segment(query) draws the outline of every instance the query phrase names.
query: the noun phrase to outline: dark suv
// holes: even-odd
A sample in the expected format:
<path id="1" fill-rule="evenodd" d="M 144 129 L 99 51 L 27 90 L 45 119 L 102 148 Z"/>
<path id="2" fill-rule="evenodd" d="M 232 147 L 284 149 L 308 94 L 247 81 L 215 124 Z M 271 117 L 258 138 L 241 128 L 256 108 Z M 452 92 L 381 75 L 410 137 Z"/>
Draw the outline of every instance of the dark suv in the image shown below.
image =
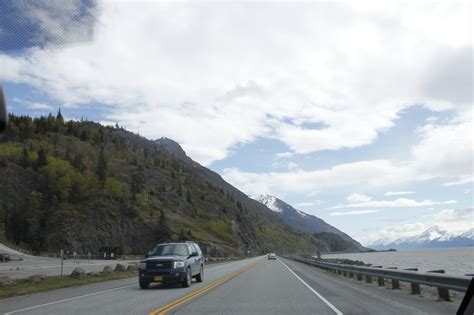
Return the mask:
<path id="1" fill-rule="evenodd" d="M 195 242 L 186 242 L 184 243 L 168 243 L 158 244 L 149 254 L 147 258 L 139 263 L 139 284 L 142 289 L 148 288 L 149 284 L 153 282 L 169 283 L 172 282 L 180 282 L 185 287 L 189 287 L 193 277 L 198 282 L 202 282 L 204 273 L 204 257 L 200 248 Z"/>
<path id="2" fill-rule="evenodd" d="M 11 259 L 10 255 L 6 253 L 0 253 L 0 262 L 9 262 Z"/>

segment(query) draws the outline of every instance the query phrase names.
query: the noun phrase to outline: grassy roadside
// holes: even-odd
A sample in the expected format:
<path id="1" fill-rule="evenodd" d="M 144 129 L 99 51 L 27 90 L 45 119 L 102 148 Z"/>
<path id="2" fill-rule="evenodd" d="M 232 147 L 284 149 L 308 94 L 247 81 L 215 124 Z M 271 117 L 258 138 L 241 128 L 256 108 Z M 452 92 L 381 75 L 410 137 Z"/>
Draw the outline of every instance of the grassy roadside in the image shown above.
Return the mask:
<path id="1" fill-rule="evenodd" d="M 0 299 L 3 299 L 16 296 L 47 291 L 50 290 L 88 284 L 126 278 L 138 276 L 138 271 L 125 271 L 123 272 L 113 272 L 106 274 L 101 273 L 95 276 L 87 275 L 83 278 L 77 279 L 72 278 L 68 275 L 63 276 L 63 278 L 56 276 L 46 277 L 44 280 L 37 283 L 33 283 L 25 279 L 19 279 L 15 280 L 15 284 L 10 286 L 0 287 Z M 219 259 L 211 258 L 204 264 L 209 265 L 230 262 L 243 259 L 246 257 L 233 257 L 229 258 L 217 258 Z"/>
<path id="2" fill-rule="evenodd" d="M 137 271 L 125 271 L 123 272 L 114 272 L 106 274 L 102 274 L 95 276 L 88 275 L 82 278 L 78 279 L 71 278 L 70 276 L 63 276 L 63 279 L 59 276 L 46 277 L 45 280 L 35 283 L 30 282 L 25 279 L 20 279 L 16 280 L 14 285 L 0 287 L 0 299 L 3 299 L 15 296 L 46 291 L 56 289 L 88 284 L 107 281 L 137 276 Z"/>

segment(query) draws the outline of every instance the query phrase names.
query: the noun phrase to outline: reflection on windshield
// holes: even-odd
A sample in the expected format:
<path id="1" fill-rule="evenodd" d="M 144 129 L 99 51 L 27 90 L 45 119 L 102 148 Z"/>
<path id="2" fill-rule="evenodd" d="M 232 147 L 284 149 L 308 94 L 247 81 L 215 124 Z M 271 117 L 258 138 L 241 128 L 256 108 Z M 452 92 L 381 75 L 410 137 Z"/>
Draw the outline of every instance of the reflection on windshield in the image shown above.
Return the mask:
<path id="1" fill-rule="evenodd" d="M 160 245 L 155 247 L 153 251 L 151 256 L 164 256 L 171 255 L 186 256 L 188 255 L 187 246 L 185 245 L 179 244 L 175 244 L 177 245 Z"/>

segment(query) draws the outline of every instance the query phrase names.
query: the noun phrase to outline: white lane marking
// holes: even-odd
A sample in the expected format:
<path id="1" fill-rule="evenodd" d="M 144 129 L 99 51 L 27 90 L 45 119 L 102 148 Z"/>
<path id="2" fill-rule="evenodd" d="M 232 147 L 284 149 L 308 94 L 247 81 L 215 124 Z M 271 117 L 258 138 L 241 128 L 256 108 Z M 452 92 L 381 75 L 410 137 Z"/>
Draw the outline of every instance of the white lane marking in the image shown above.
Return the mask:
<path id="1" fill-rule="evenodd" d="M 280 263 L 284 265 L 295 277 L 299 280 L 313 293 L 317 296 L 327 305 L 338 315 L 343 315 L 343 313 L 339 310 L 327 300 L 320 294 L 309 285 L 300 277 L 284 263 L 279 259 L 278 259 Z"/>
<path id="2" fill-rule="evenodd" d="M 73 300 L 79 299 L 85 297 L 96 295 L 121 289 L 133 286 L 135 286 L 138 284 L 131 284 L 133 285 L 128 285 L 111 289 L 97 292 L 83 295 L 70 298 L 56 301 L 48 303 L 38 305 L 22 309 L 4 313 L 4 315 L 8 315 L 23 312 L 28 310 L 40 308 L 42 307 L 56 304 Z M 245 260 L 238 260 L 240 261 L 226 262 L 225 262 L 221 265 L 211 265 L 206 268 L 213 269 L 219 269 L 219 267 L 228 267 L 230 263 L 231 264 L 233 265 L 239 263 L 240 263 Z"/>
<path id="3" fill-rule="evenodd" d="M 38 305 L 10 312 L 5 313 L 4 315 L 8 315 L 25 311 L 40 308 L 42 307 L 56 304 L 69 301 L 78 299 L 90 296 L 98 295 L 100 294 L 118 290 L 129 287 L 133 286 L 137 286 L 136 282 L 135 284 L 128 285 L 115 288 L 97 292 L 92 293 L 74 297 L 43 304 Z"/>

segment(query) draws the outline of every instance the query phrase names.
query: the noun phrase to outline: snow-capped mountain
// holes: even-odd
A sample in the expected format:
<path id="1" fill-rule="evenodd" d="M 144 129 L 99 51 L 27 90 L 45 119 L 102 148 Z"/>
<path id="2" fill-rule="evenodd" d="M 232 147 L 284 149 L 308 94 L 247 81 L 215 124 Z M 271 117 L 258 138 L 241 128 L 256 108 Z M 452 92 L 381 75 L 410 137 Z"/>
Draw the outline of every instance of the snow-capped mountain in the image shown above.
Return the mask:
<path id="1" fill-rule="evenodd" d="M 283 211 L 279 206 L 278 208 L 278 200 L 276 197 L 269 195 L 265 194 L 261 194 L 258 198 L 257 201 L 258 201 L 266 206 L 271 210 L 275 212 L 280 213 Z"/>
<path id="2" fill-rule="evenodd" d="M 312 234 L 319 233 L 332 233 L 340 236 L 345 241 L 349 242 L 353 248 L 353 250 L 358 250 L 363 251 L 368 250 L 359 243 L 348 235 L 327 223 L 323 220 L 317 217 L 295 209 L 290 205 L 281 200 L 276 197 L 266 194 L 262 194 L 256 199 L 261 203 L 268 207 L 271 210 L 275 212 L 288 224 L 298 229 Z"/>
<path id="3" fill-rule="evenodd" d="M 397 249 L 422 248 L 431 248 L 454 247 L 461 247 L 474 246 L 474 227 L 468 230 L 460 233 L 452 233 L 441 229 L 437 226 L 433 225 L 421 233 L 413 236 L 399 238 L 395 240 L 381 239 L 375 241 L 367 245 L 370 247 L 376 249 L 388 249 L 392 248 Z"/>

